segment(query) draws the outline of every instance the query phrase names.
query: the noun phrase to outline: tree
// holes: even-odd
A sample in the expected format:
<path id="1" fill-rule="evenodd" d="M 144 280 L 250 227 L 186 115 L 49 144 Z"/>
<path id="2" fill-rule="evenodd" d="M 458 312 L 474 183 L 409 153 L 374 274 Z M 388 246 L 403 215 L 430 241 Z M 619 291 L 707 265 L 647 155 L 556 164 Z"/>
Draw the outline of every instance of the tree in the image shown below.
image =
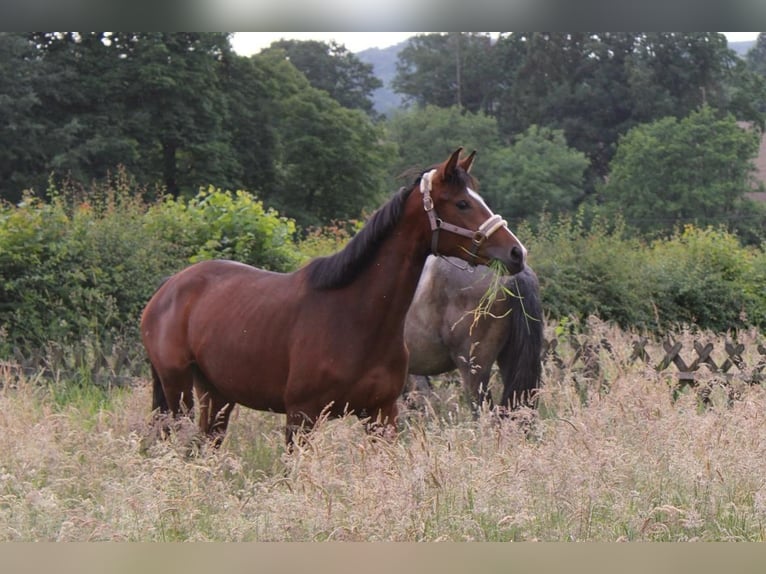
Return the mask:
<path id="1" fill-rule="evenodd" d="M 244 189 L 259 193 L 263 198 L 267 191 L 273 189 L 276 183 L 276 170 L 275 161 L 278 135 L 272 120 L 276 115 L 273 83 L 274 69 L 265 64 L 267 60 L 243 57 L 228 51 L 222 59 L 219 74 L 221 91 L 225 94 L 228 114 L 223 119 L 222 131 L 229 141 L 229 146 L 234 162 L 227 176 L 232 182 L 231 189 Z"/>
<path id="2" fill-rule="evenodd" d="M 280 135 L 279 171 L 276 191 L 266 197 L 283 213 L 294 218 L 302 226 L 326 225 L 333 221 L 359 217 L 365 211 L 372 211 L 386 199 L 385 172 L 388 157 L 386 146 L 382 145 L 379 131 L 361 111 L 344 108 L 322 91 L 314 90 L 291 96 L 282 103 L 280 118 L 277 125 Z"/>
<path id="3" fill-rule="evenodd" d="M 742 110 L 740 114 L 743 119 L 748 119 L 759 125 L 763 132 L 766 127 L 766 33 L 761 32 L 758 36 L 755 43 L 746 54 L 744 64 L 738 59 L 736 63 L 737 67 L 734 72 L 733 76 L 731 100 L 733 109 Z"/>
<path id="4" fill-rule="evenodd" d="M 220 88 L 218 70 L 221 60 L 231 51 L 227 33 L 114 33 L 112 43 L 123 62 L 124 99 L 130 112 L 126 120 L 126 131 L 139 142 L 142 152 L 142 160 L 148 163 L 154 173 L 161 172 L 167 192 L 175 196 L 182 192 L 193 193 L 202 185 L 214 182 L 223 187 L 232 187 L 227 175 L 235 170 L 230 146 L 222 129 L 227 113 L 226 99 Z"/>
<path id="5" fill-rule="evenodd" d="M 480 158 L 500 145 L 495 119 L 481 113 L 464 112 L 454 106 L 447 109 L 429 105 L 422 108 L 415 108 L 395 113 L 387 123 L 390 138 L 398 146 L 398 160 L 394 167 L 394 173 L 399 174 L 411 168 L 424 169 L 440 158 L 448 155 L 461 145 L 468 152 L 474 149 L 478 150 Z M 485 170 L 484 161 L 476 161 L 475 172 L 480 179 Z"/>
<path id="6" fill-rule="evenodd" d="M 720 33 L 709 32 L 679 33 L 660 32 L 636 35 L 635 64 L 645 67 L 655 92 L 655 98 L 664 105 L 641 119 L 652 120 L 669 115 L 682 118 L 703 104 L 725 110 L 724 88 L 730 66 L 738 57 L 728 48 L 725 36 Z M 651 100 L 643 105 L 651 105 Z"/>
<path id="7" fill-rule="evenodd" d="M 333 221 L 358 217 L 366 210 L 371 211 L 385 199 L 387 192 L 386 166 L 390 165 L 392 154 L 391 146 L 385 143 L 380 127 L 361 111 L 344 108 L 324 91 L 313 88 L 303 74 L 277 52 L 265 51 L 253 57 L 258 67 L 266 72 L 269 79 L 271 129 L 276 139 L 274 155 L 270 158 L 276 169 L 274 186 L 268 189 L 259 189 L 264 202 L 297 221 L 303 227 L 325 225 Z"/>
<path id="8" fill-rule="evenodd" d="M 36 114 L 39 98 L 34 85 L 43 75 L 41 61 L 37 58 L 34 46 L 23 34 L 2 32 L 0 36 L 0 197 L 16 203 L 21 197 L 22 190 L 36 184 L 45 185 L 45 158 L 40 144 L 46 133 L 45 125 Z M 30 178 L 34 174 L 38 175 L 36 179 Z"/>
<path id="9" fill-rule="evenodd" d="M 753 159 L 757 153 L 761 132 L 740 127 L 731 115 L 720 115 L 708 105 L 682 119 L 668 117 L 632 129 L 620 140 L 608 182 L 601 190 L 607 211 L 622 213 L 628 223 L 645 232 L 667 232 L 680 223 L 694 222 L 700 225 L 724 224 L 734 229 L 747 224 L 748 213 L 756 213 L 745 194 L 753 188 Z"/>
<path id="10" fill-rule="evenodd" d="M 342 45 L 335 42 L 281 40 L 272 43 L 268 50 L 279 51 L 299 70 L 303 73 L 313 87 L 325 91 L 342 106 L 352 109 L 359 109 L 372 116 L 374 114 L 371 94 L 383 84 L 374 74 L 372 65 L 364 63 Z"/>
<path id="11" fill-rule="evenodd" d="M 133 33 L 70 32 L 66 33 L 28 33 L 23 53 L 19 48 L 20 36 L 3 36 L 3 44 L 15 39 L 17 47 L 5 65 L 21 82 L 15 87 L 9 83 L 0 94 L 0 114 L 14 115 L 14 128 L 18 134 L 34 133 L 34 150 L 22 151 L 26 144 L 14 143 L 16 158 L 11 169 L 16 184 L 41 189 L 50 175 L 86 185 L 123 165 L 144 185 L 161 179 L 169 193 L 191 192 L 212 181 L 224 187 L 229 186 L 228 174 L 237 172 L 227 135 L 221 130 L 228 112 L 226 96 L 220 89 L 218 71 L 222 57 L 230 51 L 227 34 L 209 33 Z M 14 92 L 27 95 L 14 102 L 4 99 Z"/>
<path id="12" fill-rule="evenodd" d="M 669 115 L 681 118 L 703 103 L 726 110 L 724 87 L 733 53 L 727 49 L 724 35 L 713 33 L 582 33 L 540 33 L 503 35 L 497 42 L 502 75 L 509 78 L 500 89 L 497 117 L 502 136 L 509 138 L 535 124 L 563 130 L 570 145 L 586 153 L 591 163 L 591 182 L 605 177 L 619 137 L 635 125 Z"/>
<path id="13" fill-rule="evenodd" d="M 397 74 L 392 83 L 394 90 L 404 95 L 406 100 L 419 106 L 434 105 L 441 107 L 456 107 L 473 112 L 490 112 L 494 106 L 493 98 L 496 81 L 492 58 L 492 40 L 487 34 L 451 32 L 447 34 L 434 34 L 418 35 L 409 40 L 408 44 L 398 55 Z"/>
<path id="14" fill-rule="evenodd" d="M 28 187 L 45 189 L 49 175 L 53 173 L 80 182 L 86 182 L 95 177 L 103 177 L 120 163 L 129 164 L 137 158 L 135 143 L 121 131 L 121 120 L 124 115 L 119 91 L 122 84 L 118 81 L 118 62 L 107 46 L 104 33 L 31 33 L 26 35 L 26 44 L 34 50 L 18 63 L 30 67 L 27 71 L 18 75 L 18 79 L 30 78 L 29 88 L 34 95 L 33 104 L 25 109 L 26 117 L 18 116 L 19 127 L 38 131 L 33 141 L 37 151 L 35 165 L 14 164 L 15 176 Z"/>
<path id="15" fill-rule="evenodd" d="M 584 194 L 584 173 L 589 163 L 584 154 L 568 146 L 561 130 L 532 126 L 511 145 L 493 150 L 483 162 L 485 175 L 481 178 L 482 192 L 494 209 L 510 220 L 516 221 L 540 214 L 544 211 L 563 212 L 572 210 Z"/>

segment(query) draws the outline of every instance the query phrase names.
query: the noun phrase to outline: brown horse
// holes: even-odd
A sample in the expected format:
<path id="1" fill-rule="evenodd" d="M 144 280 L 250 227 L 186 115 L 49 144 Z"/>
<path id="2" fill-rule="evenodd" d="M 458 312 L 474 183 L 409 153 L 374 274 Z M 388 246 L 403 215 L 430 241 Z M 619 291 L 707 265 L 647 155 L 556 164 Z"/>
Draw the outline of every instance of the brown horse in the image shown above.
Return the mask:
<path id="1" fill-rule="evenodd" d="M 311 427 L 322 412 L 335 417 L 348 413 L 370 418 L 370 425 L 389 435 L 396 430 L 397 402 L 407 377 L 408 354 L 403 335 L 405 318 L 429 252 L 437 252 L 462 258 L 472 264 L 484 264 L 499 259 L 514 274 L 525 266 L 526 250 L 499 215 L 494 215 L 477 193 L 469 172 L 475 152 L 460 160 L 460 147 L 443 163 L 421 175 L 411 187 L 404 187 L 375 213 L 345 248 L 333 255 L 316 259 L 292 273 L 273 273 L 230 261 L 205 261 L 191 266 L 168 279 L 151 298 L 142 315 L 141 334 L 151 364 L 154 388 L 153 408 L 176 415 L 192 411 L 194 390 L 199 401 L 199 429 L 220 445 L 234 404 L 286 414 L 286 442 L 291 446 L 295 430 Z"/>

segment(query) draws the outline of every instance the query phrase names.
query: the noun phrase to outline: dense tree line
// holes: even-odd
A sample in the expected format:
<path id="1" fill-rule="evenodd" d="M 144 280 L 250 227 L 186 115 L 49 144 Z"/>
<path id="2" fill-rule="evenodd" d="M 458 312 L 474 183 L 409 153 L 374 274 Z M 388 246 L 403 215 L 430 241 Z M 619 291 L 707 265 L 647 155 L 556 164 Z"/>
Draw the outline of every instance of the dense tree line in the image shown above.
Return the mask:
<path id="1" fill-rule="evenodd" d="M 495 42 L 484 33 L 427 34 L 415 37 L 400 54 L 395 87 L 410 102 L 418 105 L 457 106 L 472 112 L 483 112 L 497 119 L 500 136 L 509 143 L 534 124 L 563 130 L 568 143 L 589 157 L 591 182 L 606 175 L 620 136 L 632 127 L 668 116 L 680 118 L 705 104 L 762 127 L 766 92 L 762 75 L 755 73 L 728 46 L 721 33 L 580 33 L 503 33 Z"/>
<path id="2" fill-rule="evenodd" d="M 193 196 L 199 188 L 214 185 L 230 189 L 249 189 L 306 225 L 357 216 L 361 209 L 374 207 L 386 193 L 384 172 L 388 150 L 378 128 L 361 108 L 372 108 L 364 94 L 376 86 L 372 74 L 359 89 L 354 82 L 366 71 L 337 65 L 336 84 L 348 77 L 347 88 L 340 93 L 356 95 L 347 108 L 320 87 L 313 87 L 305 75 L 289 62 L 284 50 L 276 48 L 248 59 L 233 53 L 226 33 L 84 33 L 1 33 L 0 43 L 0 197 L 16 203 L 25 188 L 44 192 L 52 178 L 88 185 L 122 166 L 149 190 L 158 184 L 163 194 Z M 330 62 L 343 58 L 354 63 L 340 48 L 328 56 Z"/>
<path id="3" fill-rule="evenodd" d="M 394 86 L 410 105 L 388 118 L 376 115 L 370 95 L 380 84 L 370 67 L 336 43 L 281 41 L 251 58 L 233 53 L 227 33 L 79 33 L 0 33 L 0 198 L 16 203 L 27 188 L 41 195 L 61 184 L 87 187 L 122 168 L 147 192 L 188 198 L 210 185 L 231 190 L 246 189 L 304 227 L 354 218 L 378 205 L 399 184 L 393 177 L 411 167 L 425 167 L 461 144 L 481 151 L 476 170 L 485 196 L 510 219 L 530 218 L 544 211 L 569 212 L 581 206 L 623 214 L 644 231 L 668 230 L 684 222 L 746 224 L 747 240 L 757 241 L 762 212 L 745 199 L 753 184 L 751 163 L 766 113 L 766 41 L 762 36 L 746 59 L 738 58 L 719 33 L 503 33 L 496 38 L 478 32 L 415 35 L 400 53 Z M 749 122 L 750 133 L 734 127 L 736 121 Z"/>

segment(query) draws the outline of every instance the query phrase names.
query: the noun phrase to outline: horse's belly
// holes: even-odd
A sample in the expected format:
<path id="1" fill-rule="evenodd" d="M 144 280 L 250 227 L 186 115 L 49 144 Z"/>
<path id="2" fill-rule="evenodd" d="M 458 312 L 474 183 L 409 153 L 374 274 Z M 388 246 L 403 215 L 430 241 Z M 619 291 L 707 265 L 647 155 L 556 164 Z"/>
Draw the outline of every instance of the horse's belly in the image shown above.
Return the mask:
<path id="1" fill-rule="evenodd" d="M 452 370 L 456 368 L 450 356 L 449 351 L 443 344 L 424 344 L 421 342 L 414 344 L 410 344 L 408 348 L 410 353 L 409 359 L 408 372 L 411 374 L 428 376 L 440 374 Z"/>
<path id="2" fill-rule="evenodd" d="M 284 394 L 289 368 L 284 359 L 286 355 L 273 334 L 269 338 L 256 330 L 252 334 L 249 329 L 236 337 L 220 335 L 212 339 L 205 348 L 197 353 L 196 360 L 207 381 L 225 400 L 257 410 L 285 413 Z M 265 340 L 272 344 L 264 344 Z"/>
<path id="3" fill-rule="evenodd" d="M 409 359 L 408 372 L 411 374 L 429 376 L 453 370 L 455 366 L 450 356 L 449 350 L 445 344 L 440 331 L 440 322 L 442 318 L 418 312 L 418 310 L 411 308 L 406 319 L 404 333 L 405 343 L 409 353 Z"/>

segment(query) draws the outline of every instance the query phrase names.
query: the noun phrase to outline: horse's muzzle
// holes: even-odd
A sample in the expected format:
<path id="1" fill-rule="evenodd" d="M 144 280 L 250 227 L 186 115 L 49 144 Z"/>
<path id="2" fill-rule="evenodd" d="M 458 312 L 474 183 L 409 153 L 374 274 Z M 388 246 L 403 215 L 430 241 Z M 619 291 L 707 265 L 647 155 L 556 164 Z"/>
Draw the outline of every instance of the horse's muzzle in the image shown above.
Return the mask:
<path id="1" fill-rule="evenodd" d="M 515 245 L 510 250 L 508 260 L 504 262 L 510 273 L 515 274 L 523 270 L 526 262 L 526 251 L 521 245 Z"/>

